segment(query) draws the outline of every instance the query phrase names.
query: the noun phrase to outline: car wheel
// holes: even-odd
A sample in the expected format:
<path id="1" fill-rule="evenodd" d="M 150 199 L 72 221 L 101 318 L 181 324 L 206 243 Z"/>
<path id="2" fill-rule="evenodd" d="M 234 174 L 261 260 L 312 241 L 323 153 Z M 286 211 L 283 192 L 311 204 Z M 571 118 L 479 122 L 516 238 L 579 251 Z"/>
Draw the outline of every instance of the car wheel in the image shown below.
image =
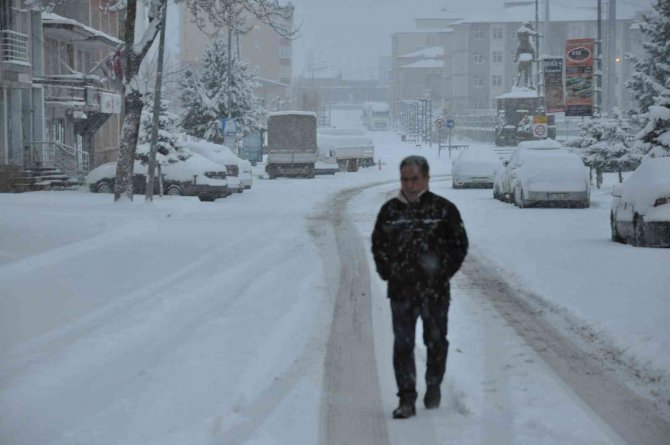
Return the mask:
<path id="1" fill-rule="evenodd" d="M 182 190 L 179 186 L 175 185 L 169 185 L 166 191 L 166 195 L 173 196 L 183 195 L 182 194 Z"/>
<path id="2" fill-rule="evenodd" d="M 634 246 L 645 246 L 646 242 L 645 239 L 644 228 L 644 224 L 643 217 L 635 214 L 633 223 L 634 229 Z"/>
<path id="3" fill-rule="evenodd" d="M 512 204 L 516 205 L 516 189 L 513 189 L 509 195 L 508 196 L 508 202 L 512 203 Z"/>
<path id="4" fill-rule="evenodd" d="M 620 236 L 616 227 L 616 222 L 614 218 L 613 213 L 610 214 L 611 235 L 611 239 L 613 242 L 624 243 L 624 239 Z"/>
<path id="5" fill-rule="evenodd" d="M 111 193 L 113 192 L 113 188 L 111 183 L 107 180 L 103 180 L 98 183 L 98 184 L 96 188 L 96 192 L 101 193 Z"/>
<path id="6" fill-rule="evenodd" d="M 215 199 L 216 198 L 205 196 L 200 196 L 198 197 L 201 202 L 213 202 Z"/>

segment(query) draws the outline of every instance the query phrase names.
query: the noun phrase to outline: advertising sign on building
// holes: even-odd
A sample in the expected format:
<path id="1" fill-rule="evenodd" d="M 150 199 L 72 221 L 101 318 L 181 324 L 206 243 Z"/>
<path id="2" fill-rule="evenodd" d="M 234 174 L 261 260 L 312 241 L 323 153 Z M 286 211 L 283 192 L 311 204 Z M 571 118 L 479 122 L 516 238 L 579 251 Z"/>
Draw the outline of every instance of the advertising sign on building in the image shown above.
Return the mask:
<path id="1" fill-rule="evenodd" d="M 563 84 L 563 58 L 548 58 L 543 58 L 544 83 L 545 87 L 545 97 L 546 111 L 550 113 L 565 111 L 564 93 Z"/>
<path id="2" fill-rule="evenodd" d="M 594 46 L 594 39 L 591 38 L 587 39 L 571 39 L 566 41 L 565 64 L 565 116 L 593 116 L 593 100 L 594 90 L 593 86 Z"/>

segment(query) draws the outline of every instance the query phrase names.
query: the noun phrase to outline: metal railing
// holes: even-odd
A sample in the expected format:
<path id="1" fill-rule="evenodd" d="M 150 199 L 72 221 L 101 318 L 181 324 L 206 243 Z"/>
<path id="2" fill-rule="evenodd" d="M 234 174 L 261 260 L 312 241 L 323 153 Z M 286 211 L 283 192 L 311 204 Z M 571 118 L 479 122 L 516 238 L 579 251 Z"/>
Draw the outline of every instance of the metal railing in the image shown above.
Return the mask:
<path id="1" fill-rule="evenodd" d="M 90 169 L 90 155 L 84 150 L 68 146 L 57 141 L 31 141 L 25 143 L 24 163 L 24 167 L 28 169 L 39 167 L 51 167 L 59 169 L 63 173 L 71 176 L 78 177 L 85 175 Z"/>
<path id="2" fill-rule="evenodd" d="M 0 61 L 6 62 L 29 64 L 28 41 L 28 35 L 18 32 L 10 30 L 0 30 Z"/>

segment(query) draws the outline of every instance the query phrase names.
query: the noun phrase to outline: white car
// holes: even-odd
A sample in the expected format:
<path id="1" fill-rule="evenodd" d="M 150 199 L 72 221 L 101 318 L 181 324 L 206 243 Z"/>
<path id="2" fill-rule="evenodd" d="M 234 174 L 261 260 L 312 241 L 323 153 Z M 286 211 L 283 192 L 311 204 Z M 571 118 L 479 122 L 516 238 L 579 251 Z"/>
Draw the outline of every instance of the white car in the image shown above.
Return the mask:
<path id="1" fill-rule="evenodd" d="M 231 194 L 226 177 L 226 172 L 218 165 L 201 156 L 191 152 L 189 157 L 183 161 L 171 162 L 161 166 L 161 172 L 163 184 L 163 194 L 170 195 L 196 196 L 202 201 L 212 201 L 218 198 L 226 197 Z M 86 178 L 86 182 L 93 193 L 110 193 L 114 191 L 117 163 L 111 162 L 99 166 L 89 172 Z M 138 161 L 134 161 L 134 167 L 133 190 L 134 194 L 144 194 L 146 189 L 148 166 Z M 158 194 L 158 181 L 156 179 L 154 192 Z"/>
<path id="2" fill-rule="evenodd" d="M 515 170 L 513 175 L 512 192 L 515 204 L 521 208 L 532 206 L 554 206 L 559 205 L 586 208 L 590 206 L 590 180 L 587 168 L 579 156 L 566 150 L 530 150 L 523 156 L 523 164 Z"/>
<path id="3" fill-rule="evenodd" d="M 502 162 L 496 153 L 490 148 L 471 148 L 461 152 L 452 165 L 452 185 L 454 189 L 467 188 L 492 188 L 493 186 L 495 177 L 498 171 L 503 169 Z"/>
<path id="4" fill-rule="evenodd" d="M 239 175 L 241 159 L 235 155 L 229 147 L 222 145 L 204 141 L 182 141 L 178 143 L 183 147 L 204 157 L 226 168 L 228 185 L 231 190 L 242 194 L 245 187 L 241 180 Z"/>
<path id="5" fill-rule="evenodd" d="M 561 144 L 551 139 L 546 140 L 528 141 L 521 142 L 516 148 L 505 165 L 505 168 L 500 179 L 500 192 L 503 200 L 510 202 L 514 202 L 514 196 L 512 192 L 512 185 L 514 181 L 515 172 L 523 163 L 525 154 L 530 151 L 536 151 L 559 150 L 563 148 Z"/>
<path id="6" fill-rule="evenodd" d="M 610 216 L 611 230 L 611 237 L 613 241 L 633 244 L 637 246 L 670 247 L 670 157 L 646 158 L 637 169 L 621 184 L 617 184 L 613 189 L 612 193 L 613 197 Z"/>

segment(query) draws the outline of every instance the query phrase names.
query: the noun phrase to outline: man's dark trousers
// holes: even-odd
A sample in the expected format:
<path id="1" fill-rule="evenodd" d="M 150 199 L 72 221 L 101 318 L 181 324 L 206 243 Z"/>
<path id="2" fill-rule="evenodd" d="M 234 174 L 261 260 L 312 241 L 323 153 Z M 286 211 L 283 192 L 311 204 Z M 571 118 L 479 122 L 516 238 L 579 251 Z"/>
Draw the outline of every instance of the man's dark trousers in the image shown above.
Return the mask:
<path id="1" fill-rule="evenodd" d="M 399 397 L 404 400 L 415 402 L 417 397 L 416 386 L 416 368 L 414 354 L 416 326 L 417 318 L 421 317 L 423 325 L 423 337 L 427 350 L 426 385 L 440 385 L 444 376 L 449 343 L 446 337 L 448 322 L 449 298 L 438 298 L 391 299 L 392 318 L 394 337 L 394 345 L 393 362 Z"/>

